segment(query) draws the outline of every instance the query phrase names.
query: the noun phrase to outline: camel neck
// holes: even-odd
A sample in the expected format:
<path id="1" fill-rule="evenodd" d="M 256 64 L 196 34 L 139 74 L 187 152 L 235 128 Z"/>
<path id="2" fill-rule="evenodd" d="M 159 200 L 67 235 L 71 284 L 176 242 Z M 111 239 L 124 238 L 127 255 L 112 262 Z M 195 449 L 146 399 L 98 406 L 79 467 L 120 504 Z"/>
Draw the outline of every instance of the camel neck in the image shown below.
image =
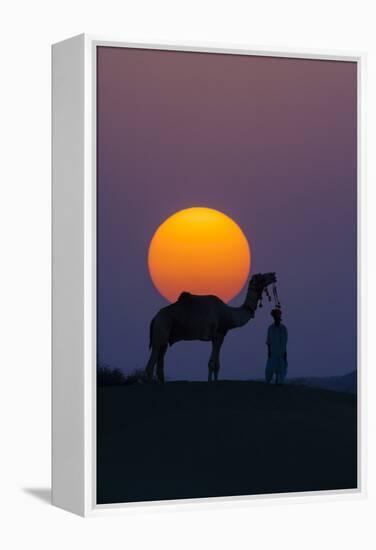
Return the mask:
<path id="1" fill-rule="evenodd" d="M 235 328 L 240 327 L 244 325 L 250 321 L 250 319 L 254 317 L 254 311 L 248 308 L 243 306 L 239 307 L 231 307 L 230 310 L 231 317 L 230 324 L 230 328 Z"/>
<path id="2" fill-rule="evenodd" d="M 256 289 L 249 285 L 246 297 L 244 303 L 242 307 L 249 310 L 254 314 L 254 313 L 257 309 L 257 305 L 260 297 L 259 294 Z"/>
<path id="3" fill-rule="evenodd" d="M 240 327 L 244 325 L 250 321 L 254 317 L 258 302 L 260 296 L 258 291 L 250 284 L 248 288 L 247 294 L 244 302 L 241 307 L 231 307 L 231 319 L 230 323 L 232 328 Z"/>

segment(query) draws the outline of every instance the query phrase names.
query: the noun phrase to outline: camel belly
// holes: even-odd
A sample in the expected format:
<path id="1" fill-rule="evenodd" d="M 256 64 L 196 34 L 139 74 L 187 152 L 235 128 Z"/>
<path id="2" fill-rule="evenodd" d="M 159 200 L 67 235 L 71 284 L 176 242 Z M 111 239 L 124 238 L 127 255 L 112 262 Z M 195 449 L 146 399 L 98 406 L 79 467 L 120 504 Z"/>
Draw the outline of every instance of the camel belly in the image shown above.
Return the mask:
<path id="1" fill-rule="evenodd" d="M 172 345 L 179 341 L 191 341 L 195 340 L 206 341 L 211 341 L 214 337 L 217 328 L 215 322 L 208 323 L 198 316 L 195 318 L 191 316 L 190 318 L 182 322 L 181 320 L 174 322 L 170 332 L 169 345 Z"/>
<path id="2" fill-rule="evenodd" d="M 200 314 L 201 312 L 190 311 L 190 313 L 178 318 L 172 323 L 169 340 L 170 346 L 176 342 L 180 342 L 182 340 L 200 340 L 207 342 L 213 339 L 217 329 L 217 324 L 215 319 L 206 319 Z"/>
<path id="3" fill-rule="evenodd" d="M 192 341 L 196 340 L 203 341 L 212 341 L 213 337 L 213 336 L 208 334 L 198 333 L 193 336 L 189 336 L 182 334 L 176 333 L 172 333 L 169 340 L 169 345 L 171 346 L 175 343 L 181 341 Z"/>
<path id="4" fill-rule="evenodd" d="M 194 340 L 207 341 L 213 340 L 218 331 L 218 302 L 222 303 L 218 298 L 210 296 L 195 296 L 188 293 L 182 293 L 178 301 L 165 309 L 169 319 L 169 344 L 171 345 L 179 341 L 190 341 Z"/>

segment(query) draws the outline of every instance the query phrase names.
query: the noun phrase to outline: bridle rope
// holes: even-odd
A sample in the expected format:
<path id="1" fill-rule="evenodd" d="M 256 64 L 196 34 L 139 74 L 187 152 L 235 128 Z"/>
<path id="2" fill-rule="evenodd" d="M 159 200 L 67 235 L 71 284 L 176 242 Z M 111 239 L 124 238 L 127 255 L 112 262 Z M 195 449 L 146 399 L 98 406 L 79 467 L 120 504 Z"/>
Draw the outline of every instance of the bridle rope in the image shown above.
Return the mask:
<path id="1" fill-rule="evenodd" d="M 277 289 L 276 284 L 272 284 L 272 292 L 275 304 L 275 308 L 280 309 L 281 309 L 281 304 L 279 298 Z M 259 308 L 262 308 L 263 306 L 262 300 L 263 298 L 262 294 L 264 293 L 267 297 L 268 301 L 271 302 L 271 297 L 267 285 L 261 293 L 259 300 Z"/>

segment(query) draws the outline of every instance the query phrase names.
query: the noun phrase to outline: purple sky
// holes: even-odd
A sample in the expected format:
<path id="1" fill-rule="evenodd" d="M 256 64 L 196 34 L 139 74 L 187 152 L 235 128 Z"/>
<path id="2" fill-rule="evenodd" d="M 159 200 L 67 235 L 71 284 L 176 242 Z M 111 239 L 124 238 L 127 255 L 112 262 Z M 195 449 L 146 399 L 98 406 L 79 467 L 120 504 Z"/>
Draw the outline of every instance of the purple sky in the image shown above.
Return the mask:
<path id="1" fill-rule="evenodd" d="M 343 374 L 356 368 L 356 63 L 100 47 L 98 55 L 98 358 L 127 372 L 145 366 L 148 356 L 149 322 L 156 312 L 167 303 L 154 288 L 147 269 L 147 250 L 154 231 L 169 215 L 183 208 L 202 206 L 218 209 L 233 218 L 245 232 L 252 249 L 252 273 L 276 270 L 284 320 L 289 332 L 289 376 Z M 265 334 L 271 321 L 269 304 L 265 304 L 249 324 L 228 334 L 222 349 L 220 378 L 250 378 L 263 376 L 265 365 Z M 206 379 L 210 344 L 199 342 L 181 342 L 169 349 L 166 358 L 166 376 L 171 379 Z M 230 303 L 241 304 L 244 291 Z"/>

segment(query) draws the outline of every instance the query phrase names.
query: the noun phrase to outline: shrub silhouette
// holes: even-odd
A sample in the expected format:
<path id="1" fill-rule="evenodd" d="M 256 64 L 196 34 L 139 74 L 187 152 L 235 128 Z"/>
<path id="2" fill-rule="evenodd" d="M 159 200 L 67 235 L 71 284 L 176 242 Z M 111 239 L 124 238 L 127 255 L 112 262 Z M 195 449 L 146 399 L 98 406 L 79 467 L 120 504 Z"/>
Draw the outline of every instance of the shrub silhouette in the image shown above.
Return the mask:
<path id="1" fill-rule="evenodd" d="M 123 385 L 125 381 L 125 377 L 121 370 L 117 368 L 113 368 L 106 366 L 99 365 L 97 369 L 97 385 L 102 386 Z"/>
<path id="2" fill-rule="evenodd" d="M 128 375 L 123 378 L 125 378 L 124 383 L 126 385 L 131 385 L 137 383 L 142 383 L 146 381 L 146 379 L 145 374 L 143 369 L 136 369 L 133 371 Z"/>
<path id="3" fill-rule="evenodd" d="M 102 364 L 98 364 L 97 371 L 97 385 L 100 387 L 104 386 L 125 385 L 130 385 L 138 383 L 143 383 L 145 380 L 144 370 L 140 369 L 136 369 L 129 374 L 130 375 L 126 375 L 118 368 L 114 368 L 108 365 Z"/>

